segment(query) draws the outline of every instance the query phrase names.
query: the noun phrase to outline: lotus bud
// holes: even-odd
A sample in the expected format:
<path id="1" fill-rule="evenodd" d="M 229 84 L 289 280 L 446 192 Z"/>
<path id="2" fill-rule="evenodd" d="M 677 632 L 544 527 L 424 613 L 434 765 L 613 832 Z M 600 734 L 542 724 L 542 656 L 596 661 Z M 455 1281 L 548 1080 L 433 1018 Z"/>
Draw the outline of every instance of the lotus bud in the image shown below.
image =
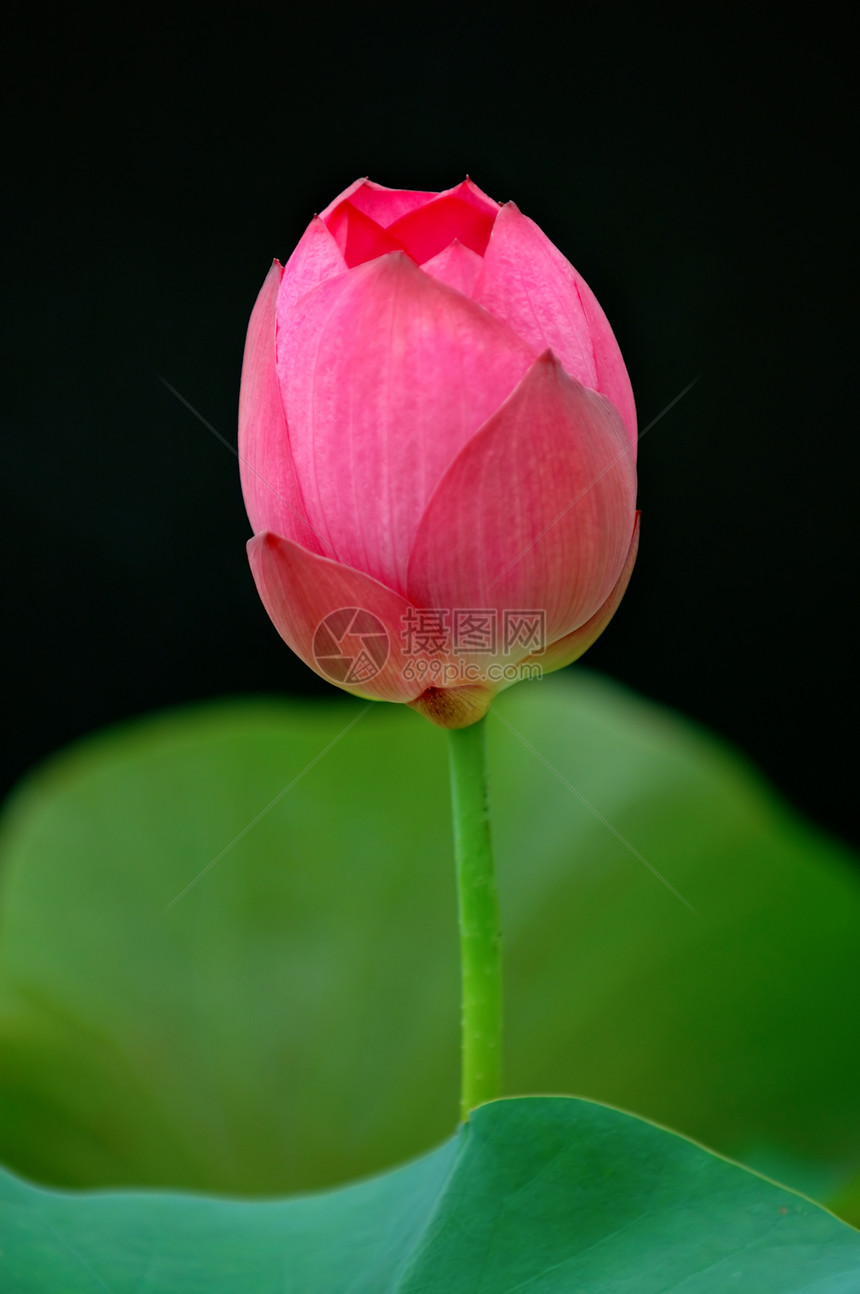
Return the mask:
<path id="1" fill-rule="evenodd" d="M 239 448 L 243 494 L 254 535 L 248 546 L 251 568 L 264 606 L 283 639 L 315 672 L 358 696 L 409 704 L 443 727 L 463 727 L 483 717 L 495 693 L 515 680 L 561 668 L 581 655 L 609 622 L 626 588 L 636 554 L 636 418 L 629 377 L 608 321 L 584 280 L 535 223 L 510 203 L 499 205 L 468 180 L 442 193 L 390 189 L 359 179 L 312 220 L 285 267 L 274 262 L 254 307 L 248 331 L 240 393 Z"/>

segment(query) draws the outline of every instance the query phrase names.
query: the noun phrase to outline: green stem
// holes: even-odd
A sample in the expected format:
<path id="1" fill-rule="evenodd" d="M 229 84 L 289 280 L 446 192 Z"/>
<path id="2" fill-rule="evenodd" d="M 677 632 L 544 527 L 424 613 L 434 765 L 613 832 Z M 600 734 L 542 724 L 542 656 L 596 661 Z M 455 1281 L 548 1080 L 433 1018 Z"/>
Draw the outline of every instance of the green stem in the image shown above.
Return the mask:
<path id="1" fill-rule="evenodd" d="M 462 990 L 462 1058 L 461 1117 L 465 1122 L 472 1108 L 501 1094 L 502 978 L 500 924 L 491 842 L 487 783 L 485 717 L 470 726 L 450 731 L 451 790 L 458 889 Z"/>

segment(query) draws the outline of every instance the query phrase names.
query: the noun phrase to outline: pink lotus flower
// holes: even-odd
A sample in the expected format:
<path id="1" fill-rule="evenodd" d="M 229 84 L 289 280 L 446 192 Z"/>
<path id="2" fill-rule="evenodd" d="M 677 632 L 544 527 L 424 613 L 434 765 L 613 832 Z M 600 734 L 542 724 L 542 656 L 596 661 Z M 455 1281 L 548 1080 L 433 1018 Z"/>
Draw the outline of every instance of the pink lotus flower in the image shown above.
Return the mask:
<path id="1" fill-rule="evenodd" d="M 468 180 L 444 193 L 402 191 L 358 180 L 312 221 L 285 267 L 275 261 L 250 318 L 242 378 L 238 432 L 243 494 L 254 534 L 248 554 L 260 597 L 281 636 L 312 669 L 358 696 L 408 703 L 444 727 L 466 726 L 484 715 L 494 693 L 538 665 L 544 673 L 574 661 L 601 633 L 622 598 L 635 558 L 638 529 L 635 508 L 636 419 L 629 378 L 610 326 L 588 286 L 540 229 L 511 203 L 498 205 Z"/>

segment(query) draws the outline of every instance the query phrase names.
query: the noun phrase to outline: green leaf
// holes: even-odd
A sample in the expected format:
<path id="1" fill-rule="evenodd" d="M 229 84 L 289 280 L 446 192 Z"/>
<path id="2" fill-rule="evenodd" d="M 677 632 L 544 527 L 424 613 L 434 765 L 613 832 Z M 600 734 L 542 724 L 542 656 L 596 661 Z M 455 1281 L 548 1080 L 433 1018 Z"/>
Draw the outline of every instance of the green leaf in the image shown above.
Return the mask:
<path id="1" fill-rule="evenodd" d="M 606 1107 L 569 1098 L 524 1098 L 481 1106 L 455 1139 L 404 1168 L 327 1194 L 281 1201 L 241 1202 L 189 1196 L 131 1194 L 61 1195 L 0 1175 L 0 1213 L 5 1237 L 0 1274 L 18 1294 L 125 1294 L 141 1290 L 209 1294 L 487 1294 L 568 1294 L 574 1290 L 659 1294 L 681 1287 L 690 1294 L 723 1294 L 729 1289 L 777 1294 L 850 1294 L 860 1279 L 860 1235 L 817 1206 L 652 1124 Z"/>
<path id="2" fill-rule="evenodd" d="M 445 735 L 402 707 L 255 701 L 221 703 L 146 720 L 98 736 L 57 757 L 25 784 L 10 807 L 0 848 L 0 1157 L 25 1175 L 60 1185 L 142 1185 L 266 1193 L 315 1189 L 387 1167 L 440 1142 L 456 1125 L 458 1084 L 458 976 Z M 628 1108 L 735 1156 L 784 1165 L 790 1185 L 838 1188 L 860 1159 L 860 1043 L 847 1009 L 858 974 L 860 890 L 845 853 L 777 800 L 738 756 L 682 720 L 584 671 L 514 688 L 500 699 L 488 731 L 507 973 L 507 1092 L 571 1092 Z M 692 912 L 649 868 L 656 868 L 696 911 Z"/>

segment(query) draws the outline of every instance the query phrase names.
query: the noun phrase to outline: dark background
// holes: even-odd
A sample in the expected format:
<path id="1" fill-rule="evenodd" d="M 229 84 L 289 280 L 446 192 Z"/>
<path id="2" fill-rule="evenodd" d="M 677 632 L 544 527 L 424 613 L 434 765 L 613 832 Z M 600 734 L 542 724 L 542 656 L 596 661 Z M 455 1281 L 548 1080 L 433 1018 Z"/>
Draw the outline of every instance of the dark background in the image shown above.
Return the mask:
<path id="1" fill-rule="evenodd" d="M 227 693 L 282 690 L 335 696 L 284 648 L 258 602 L 243 552 L 248 533 L 234 455 L 161 383 L 163 376 L 233 445 L 244 326 L 272 256 L 286 259 L 310 217 L 359 174 L 394 187 L 446 188 L 468 173 L 496 199 L 514 199 L 579 267 L 608 313 L 628 364 L 644 428 L 696 377 L 701 380 L 649 430 L 640 447 L 643 541 L 631 588 L 613 626 L 589 654 L 587 663 L 710 725 L 747 750 L 799 806 L 845 836 L 858 839 L 853 783 L 854 547 L 857 452 L 853 248 L 851 41 L 822 8 L 587 5 L 499 7 L 319 5 L 167 17 L 21 8 L 5 84 L 12 95 L 6 130 L 8 206 L 3 465 L 6 757 L 3 790 L 37 759 L 88 730 L 150 709 Z"/>

